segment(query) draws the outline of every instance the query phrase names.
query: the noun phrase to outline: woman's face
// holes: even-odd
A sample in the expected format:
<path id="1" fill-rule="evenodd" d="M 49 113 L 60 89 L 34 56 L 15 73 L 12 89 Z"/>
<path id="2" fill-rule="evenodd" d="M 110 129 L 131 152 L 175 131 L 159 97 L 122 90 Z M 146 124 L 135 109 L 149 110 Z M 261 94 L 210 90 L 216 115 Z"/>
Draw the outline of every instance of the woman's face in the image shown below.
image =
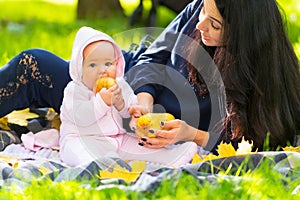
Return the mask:
<path id="1" fill-rule="evenodd" d="M 199 17 L 199 21 L 196 27 L 200 32 L 201 34 L 202 42 L 207 46 L 221 46 L 222 44 L 221 39 L 222 41 L 223 20 L 216 6 L 215 1 L 216 0 L 204 0 L 204 5 L 200 13 Z"/>

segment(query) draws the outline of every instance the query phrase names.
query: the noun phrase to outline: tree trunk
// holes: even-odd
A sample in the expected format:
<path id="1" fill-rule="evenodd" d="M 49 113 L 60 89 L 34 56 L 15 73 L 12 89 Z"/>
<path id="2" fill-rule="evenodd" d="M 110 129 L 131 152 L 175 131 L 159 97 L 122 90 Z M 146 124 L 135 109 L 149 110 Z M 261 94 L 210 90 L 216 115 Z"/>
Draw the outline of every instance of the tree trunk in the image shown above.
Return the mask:
<path id="1" fill-rule="evenodd" d="M 125 16 L 123 10 L 119 1 L 117 0 L 78 0 L 77 9 L 77 19 L 87 19 L 104 18 L 113 17 L 114 15 L 118 15 Z"/>
<path id="2" fill-rule="evenodd" d="M 192 2 L 192 0 L 161 0 L 159 1 L 160 5 L 163 5 L 175 12 L 178 13 L 180 13 L 185 7 L 188 3 Z"/>

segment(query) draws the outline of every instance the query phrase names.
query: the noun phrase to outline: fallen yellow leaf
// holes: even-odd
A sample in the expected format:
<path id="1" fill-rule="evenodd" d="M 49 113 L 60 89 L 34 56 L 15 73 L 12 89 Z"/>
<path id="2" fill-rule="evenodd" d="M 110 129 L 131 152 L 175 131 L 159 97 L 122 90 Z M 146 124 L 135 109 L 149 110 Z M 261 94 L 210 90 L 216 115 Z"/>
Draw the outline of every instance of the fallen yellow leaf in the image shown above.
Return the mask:
<path id="1" fill-rule="evenodd" d="M 47 168 L 43 166 L 38 169 L 42 174 L 43 175 L 45 175 L 51 173 L 52 171 Z"/>
<path id="2" fill-rule="evenodd" d="M 19 159 L 14 157 L 2 155 L 0 155 L 0 161 L 7 163 L 8 165 L 14 168 L 17 168 L 19 163 Z"/>
<path id="3" fill-rule="evenodd" d="M 218 144 L 218 148 L 217 151 L 219 155 L 218 157 L 226 157 L 235 156 L 236 154 L 236 152 L 234 148 L 230 142 L 229 144 L 221 142 L 219 146 Z"/>
<path id="4" fill-rule="evenodd" d="M 8 122 L 12 124 L 16 124 L 22 126 L 27 126 L 28 124 L 28 123 L 27 119 L 31 119 L 39 117 L 38 115 L 29 111 L 29 108 L 27 108 L 23 110 L 14 111 L 7 115 L 8 121 Z"/>
<path id="5" fill-rule="evenodd" d="M 98 178 L 102 179 L 111 178 L 123 179 L 124 181 L 128 183 L 136 181 L 136 180 L 145 169 L 146 167 L 146 162 L 144 161 L 132 161 L 131 165 L 132 171 L 128 171 L 127 169 L 123 168 L 118 165 L 115 165 L 113 170 L 112 172 L 105 170 L 99 170 L 99 174 Z"/>
<path id="6" fill-rule="evenodd" d="M 236 155 L 239 155 L 250 154 L 252 150 L 253 145 L 253 141 L 252 143 L 250 143 L 243 138 L 245 137 L 243 137 L 241 142 L 238 144 L 238 148 L 236 152 Z"/>
<path id="7" fill-rule="evenodd" d="M 295 147 L 291 146 L 286 146 L 288 147 L 284 147 L 283 150 L 286 151 L 299 152 L 300 154 L 300 146 Z"/>
<path id="8" fill-rule="evenodd" d="M 8 126 L 8 120 L 7 116 L 0 118 L 0 128 L 3 130 L 10 130 L 10 128 Z"/>
<path id="9" fill-rule="evenodd" d="M 196 153 L 195 153 L 192 160 L 192 164 L 196 164 L 197 163 L 206 161 L 216 159 L 219 157 L 213 154 L 202 155 L 204 156 L 202 157 L 201 157 Z"/>
<path id="10" fill-rule="evenodd" d="M 192 160 L 192 164 L 195 164 L 200 162 L 212 160 L 220 158 L 229 157 L 239 155 L 243 155 L 252 153 L 254 152 L 251 152 L 253 144 L 253 142 L 250 143 L 242 138 L 242 140 L 238 145 L 238 147 L 237 152 L 234 148 L 230 142 L 229 144 L 221 142 L 218 146 L 217 151 L 219 155 L 217 156 L 213 154 L 209 154 L 201 156 L 200 156 L 197 154 L 194 155 Z"/>

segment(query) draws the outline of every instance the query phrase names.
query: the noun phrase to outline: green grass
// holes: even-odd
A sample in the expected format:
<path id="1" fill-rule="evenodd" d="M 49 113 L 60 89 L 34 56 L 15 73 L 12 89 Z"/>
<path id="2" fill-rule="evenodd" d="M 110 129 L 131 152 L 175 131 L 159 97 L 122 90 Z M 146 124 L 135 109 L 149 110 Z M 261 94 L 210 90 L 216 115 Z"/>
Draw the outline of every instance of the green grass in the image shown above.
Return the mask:
<path id="1" fill-rule="evenodd" d="M 76 21 L 75 18 L 76 4 L 58 4 L 47 2 L 40 0 L 24 1 L 26 0 L 0 0 L 0 6 L 1 10 L 0 15 L 0 36 L 1 40 L 0 47 L 0 67 L 8 61 L 15 55 L 21 51 L 30 48 L 44 48 L 66 59 L 70 59 L 72 45 L 77 29 L 84 25 L 92 27 L 103 31 L 111 35 L 118 34 L 129 29 L 128 24 L 128 19 L 120 16 L 115 16 L 114 18 L 100 19 L 96 19 L 92 21 Z M 165 26 L 175 15 L 165 8 L 159 8 L 159 22 L 158 26 Z M 126 13 L 129 14 L 136 7 L 136 3 L 127 4 L 123 4 Z M 129 47 L 130 42 L 128 42 L 127 47 Z M 148 7 L 151 5 L 145 5 Z"/>
<path id="2" fill-rule="evenodd" d="M 300 4 L 296 2 L 298 2 L 298 0 L 288 0 L 290 1 L 282 0 L 277 0 L 277 1 L 279 4 L 284 10 L 287 23 L 286 22 L 286 27 L 289 37 L 294 47 L 296 53 L 299 59 L 300 59 Z"/>
<path id="3" fill-rule="evenodd" d="M 124 189 L 118 186 L 112 187 L 97 187 L 87 183 L 82 183 L 74 181 L 60 182 L 51 182 L 50 180 L 36 181 L 32 181 L 32 185 L 20 191 L 17 186 L 9 191 L 4 189 L 0 190 L 0 199 L 12 199 L 16 200 L 27 199 L 110 199 L 118 200 L 123 199 L 135 199 L 139 200 L 146 199 L 218 199 L 222 200 L 227 199 L 237 200 L 244 199 L 276 199 L 280 200 L 284 199 L 295 200 L 300 198 L 300 190 L 296 192 L 296 187 L 300 185 L 300 176 L 296 174 L 288 177 L 271 168 L 275 166 L 267 162 L 263 162 L 260 167 L 252 171 L 246 170 L 242 167 L 240 176 L 230 176 L 225 172 L 219 173 L 218 177 L 198 180 L 191 175 L 186 173 L 174 175 L 173 178 L 166 178 L 157 188 L 153 188 L 147 191 L 140 192 Z"/>
<path id="4" fill-rule="evenodd" d="M 133 191 L 128 191 L 116 188 L 109 188 L 98 190 L 94 187 L 89 188 L 83 187 L 82 183 L 73 181 L 58 183 L 53 183 L 50 181 L 42 181 L 36 180 L 32 182 L 32 185 L 21 191 L 11 191 L 4 188 L 0 189 L 0 199 L 102 199 L 215 199 L 299 199 L 300 192 L 293 196 L 292 192 L 300 182 L 300 178 L 291 179 L 271 169 L 270 165 L 264 165 L 252 172 L 244 171 L 239 176 L 235 176 L 231 179 L 227 179 L 222 176 L 228 172 L 220 172 L 220 177 L 212 181 L 206 179 L 200 182 L 189 175 L 185 175 L 178 179 L 177 178 L 167 179 L 156 189 L 155 194 L 151 191 L 138 193 Z M 6 0 L 0 0 L 0 66 L 4 65 L 10 59 L 15 55 L 21 51 L 30 48 L 44 48 L 68 60 L 71 53 L 71 49 L 75 34 L 79 27 L 84 25 L 91 26 L 112 35 L 118 34 L 128 29 L 128 22 L 126 18 L 122 17 L 115 17 L 111 19 L 99 19 L 92 21 L 75 21 L 75 14 L 76 4 L 57 4 L 46 2 L 39 0 L 28 1 Z M 291 40 L 299 58 L 300 58 L 300 17 L 298 0 L 278 0 L 285 10 L 288 22 L 287 29 Z M 159 26 L 165 26 L 175 15 L 164 8 L 160 8 L 159 13 Z M 137 4 L 137 1 L 132 0 L 131 3 L 124 4 L 125 0 L 122 0 L 126 15 L 130 14 Z M 146 1 L 146 6 L 149 7 L 149 1 Z"/>
<path id="5" fill-rule="evenodd" d="M 0 67 L 7 62 L 15 55 L 21 51 L 30 48 L 44 48 L 66 59 L 69 59 L 75 34 L 79 27 L 85 25 L 93 27 L 103 31 L 111 35 L 114 35 L 129 30 L 127 18 L 117 16 L 113 18 L 105 19 L 96 19 L 93 21 L 75 21 L 76 0 L 71 4 L 58 4 L 37 0 L 28 1 L 24 0 L 0 0 L 0 36 L 1 40 L 0 47 Z M 287 26 L 290 38 L 293 43 L 294 47 L 299 58 L 300 58 L 300 21 L 299 6 L 295 0 L 290 0 L 288 4 L 283 0 L 278 0 L 287 13 L 287 18 L 288 22 Z M 158 26 L 163 27 L 175 17 L 174 13 L 163 7 L 158 10 Z M 127 15 L 128 15 L 137 7 L 138 0 L 122 0 L 121 2 Z M 145 15 L 150 6 L 150 1 L 145 1 L 146 10 Z M 127 49 L 130 41 L 120 46 Z"/>

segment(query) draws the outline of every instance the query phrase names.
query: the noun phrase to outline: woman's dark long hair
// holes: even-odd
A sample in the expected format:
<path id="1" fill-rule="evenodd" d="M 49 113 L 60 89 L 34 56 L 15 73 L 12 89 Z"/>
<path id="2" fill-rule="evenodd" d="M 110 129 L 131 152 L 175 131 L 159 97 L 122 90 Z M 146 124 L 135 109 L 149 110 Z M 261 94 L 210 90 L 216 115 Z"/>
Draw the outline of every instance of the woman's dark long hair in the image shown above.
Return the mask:
<path id="1" fill-rule="evenodd" d="M 291 44 L 287 37 L 282 17 L 280 10 L 275 0 L 215 0 L 218 9 L 223 19 L 223 41 L 225 41 L 225 45 L 221 47 L 217 47 L 212 57 L 222 76 L 226 91 L 227 109 L 228 114 L 225 120 L 225 139 L 235 139 L 243 136 L 247 139 L 253 140 L 256 147 L 262 150 L 268 133 L 270 133 L 269 140 L 269 147 L 274 148 L 279 146 L 283 147 L 293 142 L 296 132 L 300 130 L 300 85 L 299 62 Z M 188 69 L 190 74 L 195 74 L 195 69 L 188 64 Z M 196 34 L 195 39 L 202 40 L 198 30 L 193 34 Z M 203 47 L 210 50 L 210 47 Z"/>

